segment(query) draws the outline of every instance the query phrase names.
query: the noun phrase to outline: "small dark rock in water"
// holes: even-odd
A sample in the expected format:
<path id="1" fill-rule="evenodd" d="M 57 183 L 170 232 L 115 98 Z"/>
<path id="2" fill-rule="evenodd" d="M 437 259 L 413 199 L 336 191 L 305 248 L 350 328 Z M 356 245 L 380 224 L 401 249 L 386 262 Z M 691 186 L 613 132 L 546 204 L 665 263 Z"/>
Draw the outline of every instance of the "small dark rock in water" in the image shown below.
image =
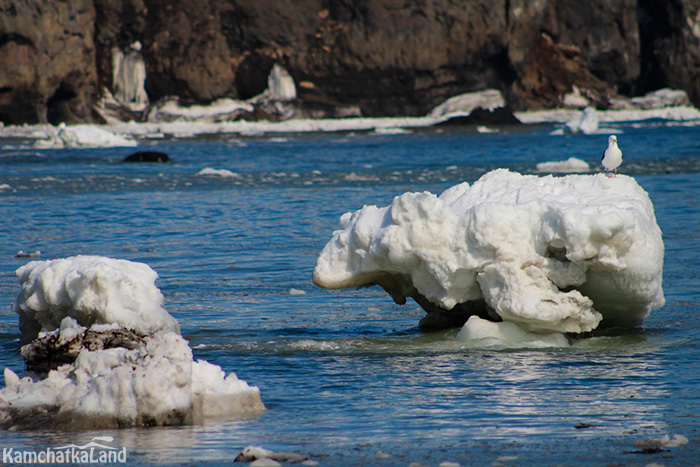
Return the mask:
<path id="1" fill-rule="evenodd" d="M 162 163 L 169 162 L 170 160 L 169 156 L 164 153 L 156 151 L 140 151 L 132 154 L 128 156 L 124 159 L 124 162 L 135 162 L 158 163 Z"/>
<path id="2" fill-rule="evenodd" d="M 636 451 L 632 451 L 629 453 L 636 454 L 657 454 L 666 452 L 670 452 L 668 450 L 658 447 L 648 447 Z"/>
<path id="3" fill-rule="evenodd" d="M 575 429 L 587 429 L 596 427 L 600 427 L 602 425 L 598 425 L 586 423 L 580 423 L 574 426 Z"/>

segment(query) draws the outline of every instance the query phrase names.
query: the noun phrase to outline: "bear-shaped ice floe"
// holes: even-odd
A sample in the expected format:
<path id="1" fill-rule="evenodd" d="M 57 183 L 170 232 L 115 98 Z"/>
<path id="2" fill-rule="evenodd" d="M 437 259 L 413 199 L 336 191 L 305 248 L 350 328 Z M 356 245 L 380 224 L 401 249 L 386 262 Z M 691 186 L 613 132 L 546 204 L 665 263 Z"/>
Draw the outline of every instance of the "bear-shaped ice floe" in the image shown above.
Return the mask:
<path id="1" fill-rule="evenodd" d="M 371 284 L 379 284 L 400 304 L 411 296 L 429 313 L 465 313 L 462 324 L 470 314 L 493 320 L 515 323 L 527 332 L 583 333 L 593 330 L 602 322 L 606 325 L 633 326 L 640 325 L 652 309 L 664 306 L 662 283 L 664 246 L 651 201 L 634 179 L 626 176 L 608 178 L 601 174 L 558 177 L 525 176 L 500 168 L 485 175 L 470 187 L 466 182 L 450 188 L 439 196 L 429 193 L 407 193 L 397 197 L 388 207 L 367 206 L 341 217 L 341 227 L 320 253 L 313 275 L 314 284 L 327 288 L 355 287 Z"/>
<path id="2" fill-rule="evenodd" d="M 27 365 L 27 375 L 21 378 L 9 369 L 5 370 L 5 388 L 0 391 L 0 427 L 11 428 L 91 429 L 199 423 L 206 418 L 240 416 L 264 410 L 259 390 L 238 379 L 232 372 L 227 377 L 220 367 L 201 360 L 195 362 L 187 341 L 180 336 L 177 321 L 162 308 L 163 296 L 154 284 L 157 274 L 145 264 L 94 256 L 80 256 L 50 261 L 33 261 L 17 270 L 23 289 L 13 305 L 33 340 L 21 348 Z"/>

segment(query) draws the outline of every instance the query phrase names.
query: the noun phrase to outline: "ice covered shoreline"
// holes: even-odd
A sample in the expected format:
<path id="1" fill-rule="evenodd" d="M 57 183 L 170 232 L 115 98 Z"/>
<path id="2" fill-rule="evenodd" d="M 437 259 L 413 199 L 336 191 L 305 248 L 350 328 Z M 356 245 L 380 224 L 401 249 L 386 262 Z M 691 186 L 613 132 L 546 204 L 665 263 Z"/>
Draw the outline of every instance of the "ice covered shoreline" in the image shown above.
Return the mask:
<path id="1" fill-rule="evenodd" d="M 226 120 L 218 121 L 211 116 L 219 112 L 227 112 L 232 104 L 219 109 L 222 103 L 214 103 L 209 109 L 198 106 L 178 109 L 179 118 L 173 121 L 143 122 L 114 122 L 106 124 L 51 125 L 47 124 L 12 126 L 0 126 L 0 139 L 16 139 L 33 141 L 37 148 L 46 149 L 104 147 L 135 147 L 142 141 L 151 141 L 166 138 L 178 139 L 208 136 L 230 136 L 250 137 L 280 134 L 348 132 L 375 132 L 383 134 L 430 128 L 452 120 L 470 116 L 476 109 L 487 113 L 504 109 L 506 104 L 499 92 L 492 89 L 453 97 L 421 117 L 393 117 L 373 118 L 355 117 L 318 119 L 306 118 L 293 118 L 277 122 L 269 121 Z M 693 126 L 700 126 L 700 109 L 662 97 L 671 90 L 661 90 L 646 97 L 632 108 L 629 103 L 623 108 L 613 110 L 595 111 L 596 120 L 603 124 L 627 123 L 656 120 Z M 538 110 L 512 113 L 516 120 L 525 125 L 547 124 L 564 125 L 581 117 L 583 109 L 567 108 L 562 109 Z M 480 131 L 486 132 L 494 129 L 481 125 Z"/>

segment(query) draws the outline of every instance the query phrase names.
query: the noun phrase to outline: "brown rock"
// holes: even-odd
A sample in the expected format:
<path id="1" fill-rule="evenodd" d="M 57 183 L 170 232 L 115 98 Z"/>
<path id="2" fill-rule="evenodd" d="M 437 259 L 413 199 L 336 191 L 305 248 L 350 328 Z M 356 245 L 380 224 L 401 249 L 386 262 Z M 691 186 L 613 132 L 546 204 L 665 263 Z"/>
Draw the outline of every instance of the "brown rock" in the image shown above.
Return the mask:
<path id="1" fill-rule="evenodd" d="M 35 0 L 31 1 L 5 0 L 0 5 L 0 120 L 6 123 L 67 122 L 89 121 L 94 118 L 92 107 L 96 90 L 95 50 L 93 40 L 95 14 L 91 0 L 78 0 L 67 2 L 57 2 L 50 0 Z"/>
<path id="2" fill-rule="evenodd" d="M 543 33 L 532 49 L 524 65 L 522 74 L 514 86 L 514 92 L 520 102 L 520 106 L 526 108 L 545 108 L 562 107 L 564 95 L 572 91 L 573 86 L 577 85 L 596 107 L 604 109 L 609 106 L 609 98 L 615 94 L 609 85 L 596 77 L 590 72 L 577 47 L 555 44 L 550 37 Z"/>
<path id="3" fill-rule="evenodd" d="M 335 1 L 315 0 L 175 0 L 167 2 L 152 0 L 74 0 L 66 3 L 49 0 L 0 0 L 0 118 L 4 123 L 79 121 L 93 120 L 92 108 L 102 88 L 112 89 L 112 49 L 126 50 L 135 40 L 141 43 L 147 71 L 146 88 L 151 103 L 168 96 L 178 96 L 183 104 L 205 104 L 221 97 L 250 98 L 264 91 L 271 67 L 278 62 L 299 82 L 296 115 L 341 115 L 332 109 L 356 109 L 364 116 L 421 115 L 453 95 L 490 88 L 503 90 L 509 105 L 517 110 L 557 105 L 574 84 L 600 107 L 606 107 L 608 98 L 616 93 L 636 95 L 667 86 L 685 89 L 696 105 L 700 103 L 700 0 L 594 0 L 585 3 L 578 0 L 463 0 L 416 0 Z"/>

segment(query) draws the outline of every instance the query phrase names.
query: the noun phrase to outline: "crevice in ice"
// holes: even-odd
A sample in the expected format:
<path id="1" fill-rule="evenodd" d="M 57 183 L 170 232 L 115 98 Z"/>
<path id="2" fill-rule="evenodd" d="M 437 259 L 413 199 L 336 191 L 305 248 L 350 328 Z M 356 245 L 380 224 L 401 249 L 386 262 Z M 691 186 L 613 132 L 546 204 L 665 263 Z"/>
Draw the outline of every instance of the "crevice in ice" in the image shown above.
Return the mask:
<path id="1" fill-rule="evenodd" d="M 547 247 L 545 255 L 547 257 L 552 258 L 558 261 L 566 263 L 571 262 L 567 257 L 567 250 L 565 246 L 557 246 L 556 247 L 554 243 L 550 243 Z"/>

